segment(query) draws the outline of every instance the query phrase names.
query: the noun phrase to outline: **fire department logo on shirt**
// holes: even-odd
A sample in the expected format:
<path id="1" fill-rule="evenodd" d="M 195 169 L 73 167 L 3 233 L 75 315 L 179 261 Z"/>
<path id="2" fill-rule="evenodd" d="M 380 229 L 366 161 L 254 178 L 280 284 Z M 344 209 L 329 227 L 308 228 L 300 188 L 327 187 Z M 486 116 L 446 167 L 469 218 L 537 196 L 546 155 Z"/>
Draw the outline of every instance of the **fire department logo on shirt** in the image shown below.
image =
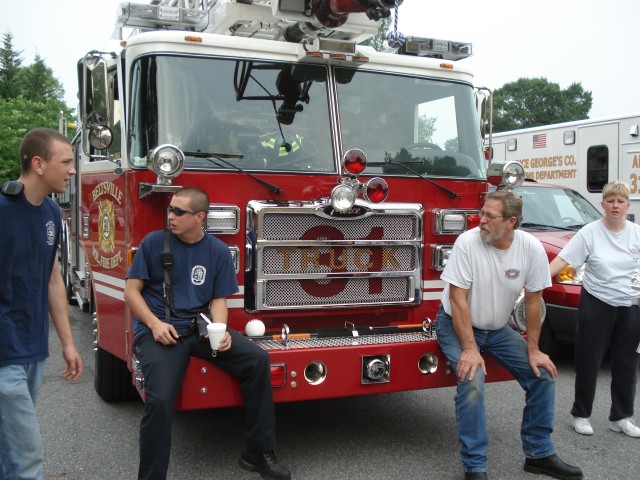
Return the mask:
<path id="1" fill-rule="evenodd" d="M 46 224 L 46 229 L 47 245 L 52 246 L 54 245 L 55 237 L 55 226 L 53 221 L 48 221 Z"/>
<path id="2" fill-rule="evenodd" d="M 201 285 L 204 283 L 206 275 L 206 268 L 200 265 L 197 265 L 192 268 L 192 283 L 195 285 Z"/>
<path id="3" fill-rule="evenodd" d="M 512 280 L 519 278 L 520 274 L 520 270 L 516 269 L 509 269 L 505 270 L 505 278 Z"/>

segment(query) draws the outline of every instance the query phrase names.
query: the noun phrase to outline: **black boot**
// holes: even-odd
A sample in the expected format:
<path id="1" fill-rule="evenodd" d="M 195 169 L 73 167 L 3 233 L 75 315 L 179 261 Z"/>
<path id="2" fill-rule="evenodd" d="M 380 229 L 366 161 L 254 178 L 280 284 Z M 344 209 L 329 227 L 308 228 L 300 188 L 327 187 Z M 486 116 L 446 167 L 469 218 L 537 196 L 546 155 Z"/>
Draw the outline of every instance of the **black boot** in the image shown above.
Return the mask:
<path id="1" fill-rule="evenodd" d="M 278 462 L 274 451 L 269 451 L 261 453 L 255 453 L 247 450 L 243 450 L 239 461 L 239 465 L 246 470 L 259 473 L 264 479 L 271 480 L 290 480 L 291 476 L 290 471 L 284 466 Z"/>
<path id="2" fill-rule="evenodd" d="M 531 473 L 540 474 L 545 474 L 555 478 L 566 480 L 579 480 L 583 478 L 583 475 L 581 469 L 577 467 L 569 465 L 560 459 L 555 453 L 546 457 L 536 459 L 526 458 L 524 466 L 524 470 Z"/>

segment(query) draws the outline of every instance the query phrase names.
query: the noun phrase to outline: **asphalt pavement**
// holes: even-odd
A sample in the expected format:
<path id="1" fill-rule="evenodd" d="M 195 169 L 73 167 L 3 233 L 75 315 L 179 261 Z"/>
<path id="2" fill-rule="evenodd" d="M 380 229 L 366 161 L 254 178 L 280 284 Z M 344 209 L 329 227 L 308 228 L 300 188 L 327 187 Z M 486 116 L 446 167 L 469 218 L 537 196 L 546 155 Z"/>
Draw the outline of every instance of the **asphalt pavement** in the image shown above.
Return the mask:
<path id="1" fill-rule="evenodd" d="M 465 478 L 459 459 L 454 412 L 454 387 L 430 390 L 276 405 L 278 446 L 277 457 L 292 470 L 292 478 L 302 480 L 403 480 L 407 479 L 444 480 Z M 61 378 L 63 364 L 57 337 L 52 327 L 50 341 L 51 353 L 37 406 L 46 453 L 45 479 L 102 480 L 136 479 L 138 457 L 138 427 L 143 405 L 139 401 L 109 404 L 102 401 L 93 388 L 94 363 L 92 326 L 89 315 L 72 306 L 70 310 L 74 336 L 85 364 L 84 376 L 73 384 Z M 561 458 L 582 468 L 586 479 L 637 479 L 640 475 L 640 441 L 608 430 L 610 366 L 606 360 L 600 372 L 592 422 L 596 435 L 587 437 L 574 433 L 569 424 L 569 411 L 573 398 L 573 352 L 569 346 L 555 360 L 558 367 L 554 440 Z M 237 463 L 242 444 L 243 411 L 240 407 L 220 410 L 175 412 L 172 454 L 169 479 L 259 480 L 259 476 L 242 470 Z M 525 395 L 515 381 L 487 385 L 486 400 L 490 442 L 488 475 L 492 480 L 535 479 L 549 478 L 524 472 L 519 430 Z M 636 412 L 640 412 L 640 400 L 636 398 Z"/>

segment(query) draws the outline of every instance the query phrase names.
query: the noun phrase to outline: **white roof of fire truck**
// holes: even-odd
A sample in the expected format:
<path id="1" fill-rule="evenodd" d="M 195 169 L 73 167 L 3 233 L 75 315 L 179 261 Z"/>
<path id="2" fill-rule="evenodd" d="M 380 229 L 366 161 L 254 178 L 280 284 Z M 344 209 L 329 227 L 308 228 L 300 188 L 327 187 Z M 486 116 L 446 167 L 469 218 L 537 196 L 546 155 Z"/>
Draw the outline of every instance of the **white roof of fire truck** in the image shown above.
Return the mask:
<path id="1" fill-rule="evenodd" d="M 356 44 L 374 36 L 378 31 L 380 19 L 397 13 L 402 0 L 172 0 L 152 0 L 147 4 L 128 2 L 120 4 L 113 39 L 119 43 L 123 38 L 123 29 L 130 29 L 129 40 L 133 40 L 138 33 L 154 31 L 176 30 L 182 32 L 192 32 L 195 38 L 200 34 L 212 33 L 222 35 L 303 44 L 307 62 L 312 55 L 321 56 L 332 56 L 331 61 L 341 60 L 354 61 L 361 55 L 356 51 Z M 448 61 L 465 58 L 472 54 L 471 43 L 416 37 L 393 37 L 399 41 L 394 50 L 404 54 L 422 57 L 433 57 Z M 357 49 L 363 50 L 360 44 Z"/>

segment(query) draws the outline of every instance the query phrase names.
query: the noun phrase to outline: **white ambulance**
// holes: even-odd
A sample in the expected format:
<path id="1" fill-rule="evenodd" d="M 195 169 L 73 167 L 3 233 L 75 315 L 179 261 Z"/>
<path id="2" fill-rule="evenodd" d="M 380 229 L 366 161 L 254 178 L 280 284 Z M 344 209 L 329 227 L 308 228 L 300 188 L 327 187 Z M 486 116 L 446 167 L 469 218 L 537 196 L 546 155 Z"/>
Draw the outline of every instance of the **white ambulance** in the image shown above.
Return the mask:
<path id="1" fill-rule="evenodd" d="M 618 179 L 628 183 L 631 191 L 630 219 L 640 223 L 640 114 L 629 114 L 606 118 L 582 120 L 493 134 L 491 141 L 493 156 L 492 161 L 517 161 L 524 166 L 526 178 L 567 187 L 577 191 L 600 209 L 602 187 L 609 181 Z"/>

